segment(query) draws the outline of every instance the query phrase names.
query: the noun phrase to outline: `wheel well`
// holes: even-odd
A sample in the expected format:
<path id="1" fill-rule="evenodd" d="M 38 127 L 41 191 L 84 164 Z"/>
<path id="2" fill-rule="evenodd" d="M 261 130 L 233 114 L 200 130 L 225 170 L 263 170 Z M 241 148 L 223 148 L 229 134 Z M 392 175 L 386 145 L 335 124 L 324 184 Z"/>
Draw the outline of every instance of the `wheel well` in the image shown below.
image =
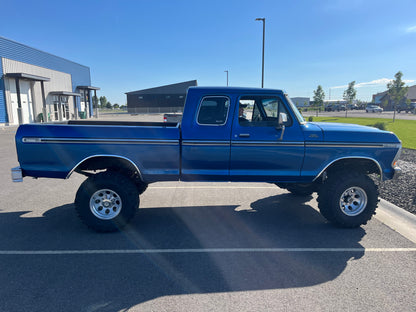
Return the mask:
<path id="1" fill-rule="evenodd" d="M 73 171 L 83 174 L 85 174 L 85 171 L 89 171 L 110 170 L 122 172 L 131 177 L 135 176 L 139 179 L 142 180 L 140 172 L 136 165 L 129 160 L 121 157 L 113 156 L 94 156 L 84 160 L 80 163 L 72 170 L 68 176 L 68 178 Z"/>
<path id="2" fill-rule="evenodd" d="M 381 176 L 382 173 L 380 165 L 374 160 L 365 158 L 347 158 L 345 159 L 341 159 L 334 162 L 329 165 L 316 179 L 321 179 L 325 177 L 325 175 L 331 175 L 338 171 L 343 170 L 349 170 L 357 172 L 360 172 L 364 174 L 376 174 Z"/>

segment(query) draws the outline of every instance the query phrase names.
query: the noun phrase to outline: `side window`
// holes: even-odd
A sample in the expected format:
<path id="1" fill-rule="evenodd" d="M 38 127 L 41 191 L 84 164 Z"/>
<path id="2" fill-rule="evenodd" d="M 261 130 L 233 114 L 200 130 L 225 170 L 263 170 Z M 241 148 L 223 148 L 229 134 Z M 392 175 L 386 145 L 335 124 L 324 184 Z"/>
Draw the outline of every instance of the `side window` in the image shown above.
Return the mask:
<path id="1" fill-rule="evenodd" d="M 274 96 L 242 96 L 239 101 L 239 123 L 241 126 L 258 127 L 269 127 L 278 125 L 278 118 L 280 113 L 284 113 L 288 116 L 288 120 L 285 124 L 285 126 L 292 126 L 292 121 L 288 112 L 280 97 Z"/>
<path id="2" fill-rule="evenodd" d="M 228 97 L 216 96 L 210 97 L 204 97 L 201 102 L 198 114 L 197 123 L 201 125 L 223 125 L 226 123 L 228 115 L 230 105 L 230 101 Z"/>

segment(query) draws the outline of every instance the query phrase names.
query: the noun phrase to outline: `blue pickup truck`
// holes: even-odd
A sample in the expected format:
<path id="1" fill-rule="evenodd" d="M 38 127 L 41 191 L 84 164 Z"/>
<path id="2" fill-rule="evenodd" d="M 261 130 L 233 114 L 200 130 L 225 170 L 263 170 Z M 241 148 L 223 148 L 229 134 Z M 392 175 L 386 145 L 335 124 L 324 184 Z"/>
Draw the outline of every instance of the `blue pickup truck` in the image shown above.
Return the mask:
<path id="1" fill-rule="evenodd" d="M 68 179 L 74 171 L 87 177 L 76 192 L 75 205 L 78 215 L 87 226 L 99 232 L 108 232 L 120 230 L 134 215 L 139 205 L 139 195 L 144 192 L 149 184 L 160 181 L 214 181 L 265 182 L 272 183 L 297 195 L 307 195 L 318 191 L 318 205 L 321 213 L 327 220 L 341 227 L 357 227 L 367 222 L 375 212 L 378 201 L 377 177 L 380 181 L 394 178 L 401 172 L 397 164 L 401 149 L 401 142 L 393 133 L 370 127 L 346 124 L 306 122 L 288 96 L 280 90 L 247 88 L 190 87 L 188 91 L 181 123 L 157 123 L 94 121 L 68 121 L 64 123 L 38 124 L 26 124 L 19 127 L 15 137 L 18 159 L 20 166 L 12 169 L 13 181 L 22 181 L 24 177 Z"/>

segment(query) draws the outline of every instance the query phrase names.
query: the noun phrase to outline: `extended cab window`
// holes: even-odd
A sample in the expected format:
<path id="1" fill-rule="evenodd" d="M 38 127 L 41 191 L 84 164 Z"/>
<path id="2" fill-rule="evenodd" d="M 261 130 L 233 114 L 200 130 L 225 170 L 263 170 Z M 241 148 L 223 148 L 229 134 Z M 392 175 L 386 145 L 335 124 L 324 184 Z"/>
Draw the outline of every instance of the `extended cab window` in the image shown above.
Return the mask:
<path id="1" fill-rule="evenodd" d="M 216 96 L 209 97 L 205 97 L 202 99 L 198 114 L 197 122 L 201 125 L 223 125 L 226 123 L 229 111 L 230 101 L 228 97 Z"/>
<path id="2" fill-rule="evenodd" d="M 239 101 L 239 123 L 241 126 L 262 127 L 269 127 L 278 125 L 278 118 L 280 113 L 284 113 L 287 115 L 288 119 L 284 126 L 292 126 L 292 121 L 288 112 L 285 106 L 280 97 L 274 96 L 242 96 Z"/>

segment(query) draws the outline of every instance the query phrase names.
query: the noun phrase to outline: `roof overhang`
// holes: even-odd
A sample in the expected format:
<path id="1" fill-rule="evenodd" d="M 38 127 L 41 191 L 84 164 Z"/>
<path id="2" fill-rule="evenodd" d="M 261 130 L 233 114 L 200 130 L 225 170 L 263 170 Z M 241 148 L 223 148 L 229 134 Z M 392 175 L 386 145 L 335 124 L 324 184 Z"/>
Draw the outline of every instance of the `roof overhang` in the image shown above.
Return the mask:
<path id="1" fill-rule="evenodd" d="M 54 95 L 73 96 L 81 96 L 81 94 L 80 93 L 76 93 L 67 91 L 54 91 L 49 93 L 49 94 Z"/>
<path id="2" fill-rule="evenodd" d="M 89 90 L 100 90 L 100 89 L 99 87 L 87 86 L 77 86 L 78 89 Z"/>
<path id="3" fill-rule="evenodd" d="M 50 79 L 51 78 L 34 75 L 29 74 L 25 73 L 8 73 L 4 75 L 4 76 L 8 78 L 14 78 L 30 80 L 35 81 L 50 81 Z"/>

